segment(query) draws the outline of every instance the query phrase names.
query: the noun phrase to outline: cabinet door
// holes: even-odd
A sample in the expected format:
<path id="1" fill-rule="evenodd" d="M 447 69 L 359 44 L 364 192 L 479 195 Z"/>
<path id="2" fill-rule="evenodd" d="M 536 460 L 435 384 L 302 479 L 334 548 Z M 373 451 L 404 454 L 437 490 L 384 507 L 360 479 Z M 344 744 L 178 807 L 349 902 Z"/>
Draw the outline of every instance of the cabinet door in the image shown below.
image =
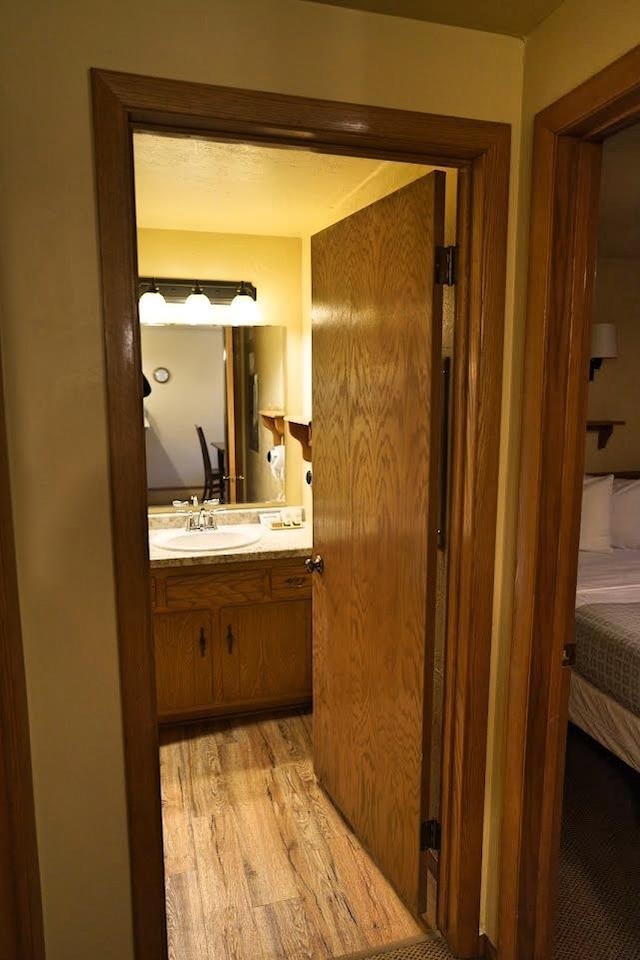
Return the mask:
<path id="1" fill-rule="evenodd" d="M 210 611 L 186 611 L 158 614 L 154 615 L 154 627 L 157 699 L 159 715 L 176 713 L 211 704 L 213 699 L 211 638 L 212 639 Z"/>
<path id="2" fill-rule="evenodd" d="M 220 652 L 215 662 L 220 672 L 220 685 L 224 702 L 276 703 L 280 700 L 285 703 L 311 696 L 311 622 L 309 601 L 302 600 L 258 605 L 227 607 L 220 610 Z"/>

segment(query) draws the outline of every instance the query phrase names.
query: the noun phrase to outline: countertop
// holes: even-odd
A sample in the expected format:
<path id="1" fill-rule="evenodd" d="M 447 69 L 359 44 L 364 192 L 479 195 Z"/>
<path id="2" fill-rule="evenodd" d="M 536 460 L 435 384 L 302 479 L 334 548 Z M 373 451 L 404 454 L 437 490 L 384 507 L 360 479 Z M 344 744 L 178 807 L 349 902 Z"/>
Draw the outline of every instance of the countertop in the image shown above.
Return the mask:
<path id="1" fill-rule="evenodd" d="M 312 549 L 312 529 L 310 524 L 305 523 L 302 527 L 274 531 L 261 526 L 261 536 L 259 540 L 246 546 L 232 548 L 227 551 L 218 551 L 210 553 L 169 550 L 150 541 L 149 549 L 150 555 L 150 565 L 152 569 L 164 567 L 209 565 L 305 557 L 309 555 Z"/>

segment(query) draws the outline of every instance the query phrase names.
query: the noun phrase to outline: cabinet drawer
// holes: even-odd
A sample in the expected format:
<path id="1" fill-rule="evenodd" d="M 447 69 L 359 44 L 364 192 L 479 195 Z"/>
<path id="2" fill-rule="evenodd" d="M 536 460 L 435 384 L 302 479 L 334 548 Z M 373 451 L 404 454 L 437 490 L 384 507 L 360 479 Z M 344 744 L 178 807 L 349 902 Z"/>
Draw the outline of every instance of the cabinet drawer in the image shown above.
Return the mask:
<path id="1" fill-rule="evenodd" d="M 192 574 L 166 578 L 166 608 L 200 608 L 204 605 L 220 606 L 268 599 L 268 572 L 260 570 L 242 572 L 213 574 L 196 576 Z"/>
<path id="2" fill-rule="evenodd" d="M 311 581 L 311 575 L 305 570 L 303 560 L 297 562 L 273 568 L 271 574 L 271 593 L 274 598 L 310 597 L 312 588 Z"/>

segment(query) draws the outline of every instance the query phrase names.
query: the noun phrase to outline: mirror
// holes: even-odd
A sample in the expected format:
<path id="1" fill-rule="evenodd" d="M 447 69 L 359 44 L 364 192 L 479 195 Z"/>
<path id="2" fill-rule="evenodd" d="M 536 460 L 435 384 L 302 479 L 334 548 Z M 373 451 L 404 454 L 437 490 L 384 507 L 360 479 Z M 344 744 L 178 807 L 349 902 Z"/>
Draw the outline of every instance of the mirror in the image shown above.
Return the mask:
<path id="1" fill-rule="evenodd" d="M 174 501 L 217 499 L 226 504 L 284 502 L 284 447 L 276 432 L 285 411 L 285 367 L 286 329 L 280 326 L 233 326 L 184 324 L 150 325 L 142 323 L 141 330 L 143 372 L 152 390 L 144 401 L 148 496 L 149 507 L 171 507 Z"/>

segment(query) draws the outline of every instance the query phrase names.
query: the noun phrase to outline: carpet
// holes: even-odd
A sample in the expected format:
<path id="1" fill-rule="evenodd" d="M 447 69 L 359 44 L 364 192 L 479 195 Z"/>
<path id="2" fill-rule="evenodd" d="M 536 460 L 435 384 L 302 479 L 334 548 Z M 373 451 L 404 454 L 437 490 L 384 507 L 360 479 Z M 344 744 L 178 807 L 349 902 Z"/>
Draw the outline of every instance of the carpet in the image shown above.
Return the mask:
<path id="1" fill-rule="evenodd" d="M 640 776 L 577 729 L 569 726 L 559 878 L 559 898 L 554 960 L 640 960 Z"/>
<path id="2" fill-rule="evenodd" d="M 427 936 L 370 951 L 352 954 L 339 958 L 335 960 L 453 960 L 452 956 L 443 940 L 437 936 Z"/>

